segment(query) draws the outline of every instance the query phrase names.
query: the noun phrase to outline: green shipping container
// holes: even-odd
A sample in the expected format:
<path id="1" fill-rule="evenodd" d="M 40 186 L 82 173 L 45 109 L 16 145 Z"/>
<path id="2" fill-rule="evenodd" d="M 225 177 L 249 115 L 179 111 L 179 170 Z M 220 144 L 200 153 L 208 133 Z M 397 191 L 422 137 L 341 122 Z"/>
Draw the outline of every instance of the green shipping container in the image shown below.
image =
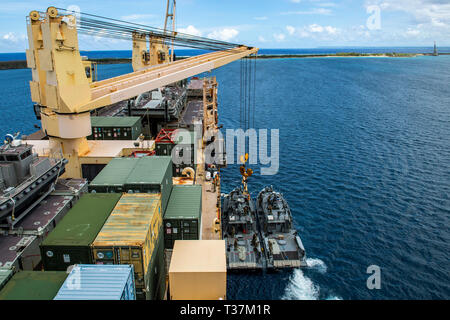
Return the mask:
<path id="1" fill-rule="evenodd" d="M 174 185 L 163 220 L 165 249 L 172 249 L 174 244 L 175 240 L 196 240 L 200 239 L 201 226 L 202 200 L 202 187 L 199 185 Z"/>
<path id="2" fill-rule="evenodd" d="M 156 155 L 161 156 L 172 156 L 172 154 L 177 155 L 183 163 L 173 163 L 173 176 L 181 176 L 182 170 L 187 167 L 195 168 L 195 140 L 196 135 L 194 131 L 180 130 L 182 131 L 176 131 L 173 143 L 169 141 L 160 141 L 155 144 L 155 149 Z"/>
<path id="3" fill-rule="evenodd" d="M 172 164 L 171 157 L 149 156 L 151 157 L 141 157 L 126 180 L 125 187 L 126 192 L 135 193 L 161 193 L 161 206 L 164 214 L 167 207 L 167 205 L 172 189 L 173 184 L 172 181 Z"/>
<path id="4" fill-rule="evenodd" d="M 158 241 L 154 251 L 152 257 L 148 271 L 147 277 L 147 295 L 146 299 L 159 300 L 163 300 L 165 292 L 166 286 L 166 272 L 164 256 L 164 238 L 162 234 L 162 228 L 159 233 Z"/>
<path id="5" fill-rule="evenodd" d="M 165 212 L 172 188 L 172 164 L 171 157 L 149 156 L 138 158 L 116 158 L 111 160 L 108 164 L 89 185 L 89 192 L 102 192 L 153 193 L 161 193 L 161 205 L 163 212 Z"/>
<path id="6" fill-rule="evenodd" d="M 39 271 L 21 271 L 14 275 L 0 292 L 0 300 L 51 300 L 55 297 L 68 275 L 66 272 L 60 271 L 47 271 L 43 272 Z"/>
<path id="7" fill-rule="evenodd" d="M 142 126 L 140 117 L 103 117 L 91 117 L 91 121 L 92 133 L 88 138 L 90 140 L 136 140 L 142 132 Z"/>
<path id="8" fill-rule="evenodd" d="M 8 269 L 0 268 L 0 290 L 5 286 L 8 281 L 12 276 L 13 275 L 13 271 L 10 269 Z"/>
<path id="9" fill-rule="evenodd" d="M 58 224 L 47 237 L 40 246 L 43 265 L 45 270 L 58 271 L 66 271 L 68 266 L 75 264 L 91 264 L 93 260 L 90 246 L 103 226 L 116 204 L 120 198 L 121 194 L 111 193 L 113 194 L 90 193 L 92 194 L 84 194 L 75 205 Z"/>
<path id="10" fill-rule="evenodd" d="M 135 167 L 138 162 L 139 162 L 140 158 L 114 158 L 106 165 L 89 185 L 88 188 L 90 192 L 94 191 L 104 193 L 114 192 L 118 193 L 125 192 L 124 187 L 126 181 L 128 177 Z"/>

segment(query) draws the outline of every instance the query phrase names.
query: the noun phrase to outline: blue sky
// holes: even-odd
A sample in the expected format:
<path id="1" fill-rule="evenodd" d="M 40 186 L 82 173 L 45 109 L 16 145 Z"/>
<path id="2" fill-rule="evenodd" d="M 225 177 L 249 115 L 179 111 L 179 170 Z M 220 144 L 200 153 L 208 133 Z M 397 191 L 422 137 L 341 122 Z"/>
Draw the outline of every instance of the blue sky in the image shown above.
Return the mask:
<path id="1" fill-rule="evenodd" d="M 440 46 L 450 46 L 450 0 L 225 0 L 177 0 L 177 31 L 265 48 L 311 48 L 321 46 L 431 46 L 435 39 Z M 23 52 L 27 46 L 25 17 L 32 10 L 45 11 L 49 5 L 64 8 L 74 5 L 78 6 L 82 12 L 90 13 L 159 27 L 163 26 L 166 0 L 156 0 L 138 1 L 134 0 L 120 1 L 90 0 L 20 1 L 2 0 L 0 4 L 0 52 Z M 85 50 L 130 50 L 132 45 L 124 41 L 80 36 L 80 49 Z"/>

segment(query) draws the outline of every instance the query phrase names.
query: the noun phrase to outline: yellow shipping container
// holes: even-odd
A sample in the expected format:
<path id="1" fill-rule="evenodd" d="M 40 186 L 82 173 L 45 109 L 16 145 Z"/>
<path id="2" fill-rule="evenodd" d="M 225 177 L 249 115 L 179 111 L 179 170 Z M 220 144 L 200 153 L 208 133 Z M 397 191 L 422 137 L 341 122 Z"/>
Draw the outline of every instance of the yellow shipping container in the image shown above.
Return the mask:
<path id="1" fill-rule="evenodd" d="M 172 254 L 169 270 L 169 278 L 170 300 L 215 300 L 226 299 L 226 278 L 227 274 L 225 244 L 225 240 L 176 240 Z"/>
<path id="2" fill-rule="evenodd" d="M 157 261 L 151 261 L 157 259 L 155 247 L 159 245 L 162 241 L 159 239 L 162 235 L 162 227 L 161 194 L 151 194 L 137 193 L 135 194 L 123 194 L 108 219 L 92 244 L 93 261 L 97 264 L 133 264 L 135 272 L 136 291 L 137 295 L 151 299 L 153 294 L 148 292 L 153 285 L 150 277 L 152 266 L 157 264 Z"/>

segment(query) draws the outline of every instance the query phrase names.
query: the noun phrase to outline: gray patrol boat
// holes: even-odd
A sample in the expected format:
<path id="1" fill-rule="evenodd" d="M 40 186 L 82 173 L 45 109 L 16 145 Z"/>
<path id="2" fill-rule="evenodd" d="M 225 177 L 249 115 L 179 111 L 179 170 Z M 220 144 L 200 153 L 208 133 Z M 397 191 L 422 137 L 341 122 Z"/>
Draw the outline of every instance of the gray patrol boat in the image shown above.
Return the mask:
<path id="1" fill-rule="evenodd" d="M 23 144 L 20 140 L 16 140 L 17 134 L 14 136 L 9 134 L 6 136 L 5 143 L 0 148 L 0 226 L 12 228 L 45 197 L 54 189 L 54 184 L 58 176 L 64 173 L 67 160 L 63 158 L 57 159 L 46 157 L 39 157 L 32 152 L 32 145 Z"/>
<path id="2" fill-rule="evenodd" d="M 257 214 L 262 238 L 264 245 L 268 269 L 279 269 L 286 268 L 303 267 L 307 266 L 306 261 L 306 253 L 298 233 L 293 226 L 291 212 L 289 205 L 281 193 L 274 191 L 272 187 L 265 187 L 258 195 L 256 203 Z"/>
<path id="3" fill-rule="evenodd" d="M 242 187 L 238 187 L 224 197 L 222 216 L 222 225 L 223 238 L 226 243 L 227 266 L 229 270 L 256 270 L 265 268 L 265 260 L 259 233 L 257 227 L 257 218 L 254 203 L 249 194 Z"/>

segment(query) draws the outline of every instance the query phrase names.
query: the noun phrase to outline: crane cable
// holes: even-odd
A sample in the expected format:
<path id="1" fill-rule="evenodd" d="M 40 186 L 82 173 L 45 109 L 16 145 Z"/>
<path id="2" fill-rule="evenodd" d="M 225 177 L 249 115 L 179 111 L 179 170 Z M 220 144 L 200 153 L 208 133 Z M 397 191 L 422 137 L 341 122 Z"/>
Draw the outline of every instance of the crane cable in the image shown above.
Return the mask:
<path id="1" fill-rule="evenodd" d="M 256 124 L 255 120 L 256 108 L 256 76 L 257 56 L 255 53 L 254 55 L 240 59 L 240 100 L 239 105 L 240 113 L 239 124 L 241 129 L 246 132 L 250 129 L 255 129 Z M 247 152 L 247 135 L 245 138 L 245 152 Z"/>
<path id="2" fill-rule="evenodd" d="M 224 50 L 232 50 L 240 45 L 239 44 L 197 36 L 190 35 L 185 33 L 178 32 L 174 35 L 166 32 L 162 29 L 116 19 L 85 13 L 80 13 L 58 8 L 56 9 L 63 15 L 72 15 L 76 17 L 76 26 L 81 34 L 99 37 L 107 37 L 122 40 L 147 41 L 147 37 L 152 37 L 152 42 L 161 44 L 173 42 L 177 47 L 185 47 L 197 49 L 213 51 Z M 135 33 L 143 35 L 143 38 L 132 38 Z M 44 17 L 46 13 L 40 12 Z"/>

